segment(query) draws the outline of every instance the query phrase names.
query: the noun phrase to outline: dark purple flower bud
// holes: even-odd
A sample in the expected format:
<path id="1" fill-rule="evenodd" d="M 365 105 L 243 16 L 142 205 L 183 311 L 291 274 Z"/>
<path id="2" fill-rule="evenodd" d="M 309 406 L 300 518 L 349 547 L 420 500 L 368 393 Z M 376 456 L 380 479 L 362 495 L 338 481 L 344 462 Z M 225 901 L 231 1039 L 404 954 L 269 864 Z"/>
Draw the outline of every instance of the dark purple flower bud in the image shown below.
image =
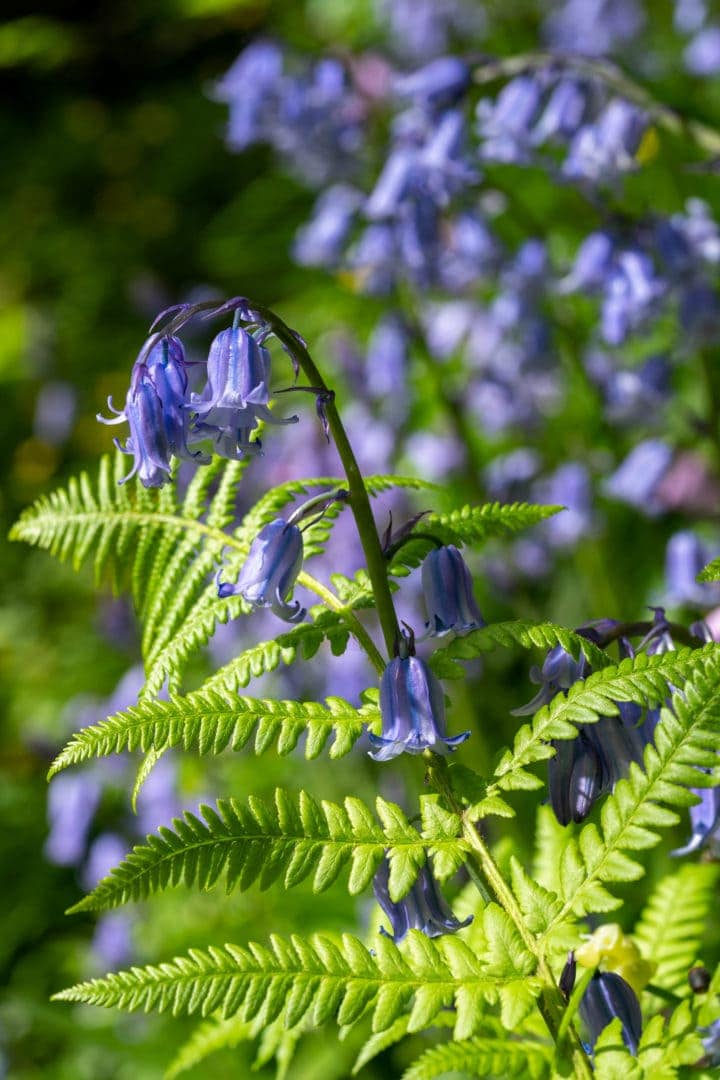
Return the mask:
<path id="1" fill-rule="evenodd" d="M 588 737 L 587 728 L 581 728 L 573 740 L 553 740 L 552 745 L 556 752 L 548 762 L 548 783 L 550 803 L 558 822 L 564 826 L 571 822 L 580 823 L 588 816 L 595 802 L 604 791 L 604 768 L 602 759 L 593 741 Z"/>
<path id="2" fill-rule="evenodd" d="M 689 809 L 691 828 L 691 837 L 686 844 L 672 852 L 673 855 L 680 856 L 692 853 L 702 848 L 715 832 L 720 824 L 720 786 L 710 788 L 691 788 L 692 793 L 699 797 L 700 801 Z"/>
<path id="3" fill-rule="evenodd" d="M 479 628 L 486 625 L 475 600 L 471 574 L 459 550 L 452 544 L 431 551 L 423 562 L 421 574 L 424 597 L 428 615 L 425 636 L 441 636 L 452 631 L 459 633 Z"/>
<path id="4" fill-rule="evenodd" d="M 690 969 L 688 973 L 688 982 L 693 993 L 700 994 L 707 993 L 710 987 L 712 979 L 711 975 L 707 968 L 698 965 Z"/>
<path id="5" fill-rule="evenodd" d="M 373 889 L 377 900 L 391 923 L 392 934 L 381 928 L 381 932 L 398 943 L 406 936 L 409 930 L 419 930 L 431 938 L 455 932 L 472 922 L 472 915 L 461 921 L 457 919 L 442 894 L 429 864 L 425 864 L 420 870 L 417 878 L 409 893 L 396 903 L 389 896 L 389 865 L 386 857 L 380 865 L 373 880 Z"/>
<path id="6" fill-rule="evenodd" d="M 454 104 L 465 94 L 471 83 L 471 74 L 469 66 L 458 57 L 447 56 L 438 58 L 421 68 L 407 75 L 396 78 L 394 85 L 395 92 L 401 97 L 409 97 L 433 108 L 444 108 Z"/>
<path id="7" fill-rule="evenodd" d="M 570 998 L 575 984 L 577 965 L 574 951 L 570 951 L 559 980 L 558 986 L 566 1001 Z"/>
<path id="8" fill-rule="evenodd" d="M 427 748 L 437 753 L 452 751 L 469 737 L 469 731 L 448 739 L 445 734 L 445 706 L 442 686 L 423 660 L 415 656 L 398 656 L 389 662 L 382 676 L 380 690 L 380 705 L 382 717 L 382 736 L 370 734 L 369 739 L 374 748 L 369 754 L 375 761 L 388 761 L 405 751 L 413 754 L 420 754 Z"/>
<path id="9" fill-rule="evenodd" d="M 303 542 L 301 530 L 281 519 L 277 519 L 264 527 L 253 541 L 246 561 L 243 566 L 236 584 L 222 583 L 217 577 L 218 597 L 223 598 L 233 595 L 240 595 L 255 607 L 270 607 L 277 616 L 288 622 L 300 622 L 307 612 L 298 601 L 290 604 L 286 601 L 301 568 L 303 555 Z"/>
<path id="10" fill-rule="evenodd" d="M 640 1006 L 637 996 L 628 983 L 614 972 L 603 972 L 597 971 L 591 980 L 584 994 L 579 1007 L 580 1014 L 589 1032 L 590 1043 L 593 1048 L 601 1032 L 616 1018 L 621 1020 L 623 1041 L 631 1054 L 637 1054 L 640 1039 L 642 1032 L 642 1018 Z"/>

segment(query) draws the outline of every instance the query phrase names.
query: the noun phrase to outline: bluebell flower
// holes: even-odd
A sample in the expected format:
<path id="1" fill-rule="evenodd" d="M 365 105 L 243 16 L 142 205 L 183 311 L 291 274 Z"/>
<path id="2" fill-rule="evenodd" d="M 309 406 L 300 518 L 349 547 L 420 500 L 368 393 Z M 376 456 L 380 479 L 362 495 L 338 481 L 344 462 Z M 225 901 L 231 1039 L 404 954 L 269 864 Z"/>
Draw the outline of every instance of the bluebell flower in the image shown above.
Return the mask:
<path id="1" fill-rule="evenodd" d="M 49 861 L 59 865 L 77 865 L 84 856 L 91 823 L 100 801 L 102 787 L 96 775 L 84 773 L 62 773 L 52 779 L 48 789 L 47 806 L 50 827 L 44 850 Z"/>
<path id="2" fill-rule="evenodd" d="M 303 554 L 303 544 L 302 533 L 298 527 L 279 518 L 266 525 L 252 542 L 249 553 L 235 585 L 220 582 L 220 572 L 217 579 L 218 597 L 223 598 L 237 594 L 256 607 L 269 607 L 280 618 L 289 622 L 300 622 L 307 612 L 298 601 L 287 603 L 287 597 L 294 585 L 302 564 Z"/>
<path id="3" fill-rule="evenodd" d="M 117 438 L 113 442 L 121 452 L 135 457 L 132 469 L 119 483 L 124 483 L 137 474 L 144 487 L 160 487 L 170 478 L 172 450 L 165 418 L 165 410 L 154 380 L 145 363 L 135 363 L 124 411 L 112 419 L 107 419 L 98 414 L 97 420 L 109 424 L 127 421 L 131 430 L 124 447 Z"/>
<path id="4" fill-rule="evenodd" d="M 658 424 L 663 422 L 663 406 L 669 401 L 671 368 L 667 358 L 661 355 L 650 356 L 641 365 L 631 368 L 620 368 L 610 356 L 603 352 L 593 351 L 585 358 L 585 365 L 591 379 L 601 389 L 606 415 L 612 423 L 627 424 L 646 423 L 649 418 L 657 418 Z"/>
<path id="5" fill-rule="evenodd" d="M 247 47 L 216 86 L 214 94 L 217 100 L 226 102 L 231 106 L 227 137 L 229 145 L 236 150 L 243 150 L 249 145 L 266 137 L 269 115 L 280 93 L 284 62 L 282 50 L 272 42 L 257 41 Z"/>
<path id="6" fill-rule="evenodd" d="M 689 808 L 691 835 L 686 844 L 672 852 L 673 855 L 680 856 L 692 853 L 702 848 L 716 836 L 720 822 L 720 787 L 691 788 L 692 793 L 699 797 L 700 801 Z"/>
<path id="7" fill-rule="evenodd" d="M 530 681 L 540 685 L 540 689 L 534 698 L 524 706 L 511 710 L 514 716 L 534 715 L 543 705 L 547 704 L 559 693 L 568 690 L 574 683 L 587 677 L 590 672 L 590 668 L 586 658 L 581 651 L 578 661 L 559 644 L 548 651 L 541 669 L 534 665 L 530 670 Z"/>
<path id="8" fill-rule="evenodd" d="M 482 32 L 486 23 L 485 11 L 473 0 L 376 0 L 376 5 L 380 14 L 386 22 L 394 48 L 402 55 L 418 61 L 431 59 L 445 53 L 455 37 L 466 43 Z"/>
<path id="9" fill-rule="evenodd" d="M 531 159 L 532 126 L 540 114 L 544 85 L 548 78 L 545 72 L 520 75 L 510 80 L 500 92 L 494 102 L 487 99 L 481 99 L 477 108 L 478 131 L 483 141 L 480 148 L 481 158 L 508 163 L 525 163 Z"/>
<path id="10" fill-rule="evenodd" d="M 453 105 L 466 93 L 471 84 L 471 71 L 467 63 L 457 56 L 443 56 L 433 60 L 428 64 L 408 74 L 399 76 L 395 79 L 394 86 L 395 93 L 401 97 L 409 97 L 432 109 L 443 109 Z"/>
<path id="11" fill-rule="evenodd" d="M 571 141 L 567 156 L 561 167 L 562 174 L 569 179 L 588 182 L 594 184 L 605 184 L 615 181 L 618 174 L 637 168 L 636 154 L 648 125 L 648 115 L 633 104 L 621 98 L 612 98 L 604 107 L 593 123 L 585 125 L 579 129 Z"/>
<path id="12" fill-rule="evenodd" d="M 666 601 L 668 605 L 686 605 L 709 608 L 720 603 L 720 585 L 716 583 L 701 583 L 696 580 L 699 573 L 716 555 L 717 551 L 710 548 L 692 530 L 683 530 L 672 535 L 667 544 L 665 557 Z"/>
<path id="13" fill-rule="evenodd" d="M 620 46 L 632 42 L 644 24 L 645 16 L 642 8 L 636 0 L 563 0 L 565 2 L 551 8 L 544 25 L 544 35 L 551 47 L 557 51 L 590 56 L 600 56 L 616 52 Z"/>
<path id="14" fill-rule="evenodd" d="M 607 495 L 642 510 L 647 515 L 654 516 L 663 511 L 663 504 L 658 495 L 658 490 L 672 463 L 674 455 L 672 448 L 661 439 L 646 439 L 637 444 L 614 472 L 604 481 L 603 488 Z"/>
<path id="15" fill-rule="evenodd" d="M 368 735 L 373 749 L 369 755 L 376 761 L 388 761 L 404 752 L 419 754 L 428 749 L 441 753 L 453 750 L 470 736 L 469 730 L 449 739 L 445 734 L 445 702 L 441 684 L 422 659 L 412 655 L 395 657 L 387 665 L 382 676 L 380 690 L 380 704 L 382 719 L 382 736 Z"/>
<path id="16" fill-rule="evenodd" d="M 316 201 L 310 220 L 298 230 L 293 245 L 293 257 L 299 265 L 332 268 L 341 263 L 345 244 L 354 220 L 362 202 L 362 195 L 358 190 L 346 184 L 336 184 L 324 191 Z"/>
<path id="17" fill-rule="evenodd" d="M 687 70 L 694 75 L 711 77 L 720 72 L 720 25 L 706 27 L 699 32 L 685 49 L 683 56 L 684 63 Z"/>
<path id="18" fill-rule="evenodd" d="M 101 915 L 96 925 L 92 940 L 92 951 L 103 971 L 120 967 L 128 963 L 133 955 L 133 918 L 127 910 L 105 912 Z"/>
<path id="19" fill-rule="evenodd" d="M 559 80 L 551 92 L 539 118 L 531 133 L 531 141 L 535 146 L 556 138 L 565 142 L 575 133 L 587 115 L 591 95 L 588 86 L 580 80 L 572 76 L 565 76 Z"/>
<path id="20" fill-rule="evenodd" d="M 620 976 L 613 972 L 597 971 L 593 976 L 584 993 L 579 1008 L 580 1014 L 588 1030 L 592 1048 L 602 1032 L 614 1019 L 619 1018 L 622 1026 L 623 1041 L 631 1054 L 637 1054 L 642 1031 L 642 1016 L 639 1001 L 631 986 Z"/>
<path id="21" fill-rule="evenodd" d="M 391 934 L 381 927 L 381 932 L 399 944 L 410 930 L 418 930 L 432 938 L 449 933 L 454 933 L 466 926 L 472 921 L 472 915 L 461 921 L 456 918 L 440 890 L 429 863 L 422 867 L 409 893 L 396 903 L 389 895 L 389 861 L 384 857 L 373 879 L 373 889 L 377 900 L 391 923 Z"/>
<path id="22" fill-rule="evenodd" d="M 705 1064 L 712 1069 L 720 1065 L 720 1018 L 708 1026 L 703 1028 L 698 1029 L 701 1036 L 706 1057 Z"/>
<path id="23" fill-rule="evenodd" d="M 589 735 L 591 725 L 580 728 L 575 738 L 568 740 L 554 740 L 551 744 L 555 751 L 554 756 L 548 760 L 548 788 L 550 803 L 556 818 L 561 825 L 566 826 L 571 822 L 580 823 L 588 816 L 595 802 L 605 790 L 605 778 L 602 758 L 595 742 Z"/>
<path id="24" fill-rule="evenodd" d="M 427 611 L 426 636 L 442 636 L 452 631 L 460 633 L 479 628 L 486 625 L 475 600 L 471 574 L 459 550 L 453 544 L 431 550 L 423 562 L 421 573 L 424 598 Z"/>

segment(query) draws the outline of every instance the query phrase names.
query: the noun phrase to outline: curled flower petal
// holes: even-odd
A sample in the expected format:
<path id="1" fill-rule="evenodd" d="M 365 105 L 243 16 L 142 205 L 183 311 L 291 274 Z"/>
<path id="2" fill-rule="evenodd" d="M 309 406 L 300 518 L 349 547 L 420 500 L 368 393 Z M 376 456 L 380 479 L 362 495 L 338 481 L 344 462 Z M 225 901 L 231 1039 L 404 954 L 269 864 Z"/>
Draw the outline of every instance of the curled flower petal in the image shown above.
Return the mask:
<path id="1" fill-rule="evenodd" d="M 453 933 L 466 926 L 472 921 L 472 915 L 461 921 L 456 918 L 440 890 L 429 863 L 422 867 L 409 893 L 396 903 L 389 896 L 389 865 L 386 857 L 380 865 L 373 880 L 373 889 L 377 900 L 391 923 L 392 934 L 381 928 L 382 933 L 393 938 L 396 943 L 400 942 L 411 929 L 420 930 L 429 937 L 436 937 L 448 933 Z"/>

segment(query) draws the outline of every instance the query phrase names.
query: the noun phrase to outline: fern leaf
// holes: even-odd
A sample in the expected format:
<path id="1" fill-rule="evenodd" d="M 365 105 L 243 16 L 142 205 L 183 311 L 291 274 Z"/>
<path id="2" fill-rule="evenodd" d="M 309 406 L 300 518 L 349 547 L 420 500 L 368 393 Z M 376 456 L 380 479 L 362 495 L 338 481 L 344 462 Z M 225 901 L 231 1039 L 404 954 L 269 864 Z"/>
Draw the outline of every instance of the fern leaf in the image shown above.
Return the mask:
<path id="1" fill-rule="evenodd" d="M 430 1080 L 450 1074 L 456 1074 L 492 1080 L 502 1077 L 517 1077 L 526 1080 L 543 1080 L 551 1074 L 552 1054 L 549 1048 L 539 1043 L 526 1040 L 516 1040 L 501 1031 L 496 1034 L 478 1036 L 472 1039 L 435 1046 L 426 1051 L 404 1072 L 402 1080 Z"/>
<path id="2" fill-rule="evenodd" d="M 644 956 L 658 964 L 652 980 L 654 984 L 682 997 L 691 994 L 686 974 L 697 961 L 717 904 L 717 885 L 720 878 L 720 865 L 707 863 L 684 865 L 675 873 L 664 878 L 651 895 L 634 930 L 634 935 Z M 662 1004 L 658 999 L 653 999 L 658 1008 Z"/>
<path id="3" fill-rule="evenodd" d="M 438 678 L 465 678 L 465 671 L 458 661 L 473 659 L 498 647 L 549 648 L 560 645 L 577 658 L 582 650 L 593 669 L 607 667 L 612 661 L 605 652 L 576 632 L 550 623 L 534 623 L 528 620 L 517 620 L 491 624 L 454 640 L 448 645 L 435 651 L 429 661 Z"/>
<path id="4" fill-rule="evenodd" d="M 371 952 L 352 935 L 315 934 L 308 938 L 271 936 L 268 945 L 255 943 L 196 949 L 170 962 L 124 971 L 77 985 L 54 995 L 57 1000 L 136 1010 L 209 1015 L 215 1013 L 248 1022 L 261 1013 L 266 1026 L 281 1016 L 286 1027 L 293 1027 L 308 1017 L 316 1027 L 333 1018 L 341 1025 L 352 1024 L 371 1011 L 373 1032 L 385 1031 L 402 1015 L 409 1012 L 408 1032 L 426 1029 L 444 1009 L 456 1008 L 456 1026 L 472 1036 L 482 1019 L 481 1001 L 494 1001 L 499 990 L 540 991 L 536 980 L 516 975 L 501 979 L 487 974 L 482 963 L 458 936 L 429 939 L 417 931 L 410 931 L 402 949 L 379 935 Z"/>
<path id="5" fill-rule="evenodd" d="M 468 844 L 454 835 L 448 837 L 437 830 L 423 837 L 411 826 L 399 807 L 378 797 L 375 807 L 381 824 L 359 798 L 347 797 L 343 805 L 315 800 L 303 790 L 298 797 L 277 788 L 272 802 L 251 796 L 246 805 L 233 799 L 217 801 L 216 807 L 201 806 L 202 819 L 189 812 L 149 838 L 147 845 L 137 845 L 124 861 L 87 896 L 72 908 L 73 912 L 106 909 L 134 901 L 179 884 L 208 891 L 224 876 L 227 892 L 237 888 L 244 891 L 257 881 L 264 890 L 280 878 L 286 890 L 312 877 L 313 892 L 324 892 L 347 870 L 349 891 L 353 896 L 367 889 L 385 853 L 390 861 L 389 893 L 396 902 L 409 891 L 427 857 L 428 848 L 456 866 L 461 863 Z"/>
<path id="6" fill-rule="evenodd" d="M 716 646 L 711 645 L 697 650 L 686 649 L 653 656 L 642 654 L 605 668 L 574 684 L 566 694 L 557 694 L 550 703 L 539 710 L 530 724 L 523 725 L 515 735 L 513 749 L 504 753 L 495 771 L 497 783 L 489 786 L 488 793 L 493 794 L 496 790 L 512 790 L 517 784 L 517 775 L 529 765 L 552 755 L 549 740 L 575 738 L 578 724 L 594 723 L 601 717 L 619 714 L 617 701 L 629 701 L 648 706 L 658 705 L 669 696 L 669 684 L 680 685 Z"/>
<path id="7" fill-rule="evenodd" d="M 605 883 L 630 881 L 641 877 L 644 872 L 640 864 L 626 853 L 651 849 L 659 840 L 658 830 L 677 823 L 679 817 L 673 808 L 688 806 L 694 799 L 688 788 L 700 786 L 707 778 L 698 768 L 711 768 L 716 762 L 717 731 L 720 724 L 720 651 L 716 646 L 702 661 L 682 691 L 672 698 L 672 708 L 664 709 L 655 732 L 655 743 L 645 748 L 644 771 L 632 764 L 627 778 L 620 781 L 601 809 L 601 831 L 592 823 L 584 826 L 578 837 L 568 840 L 561 857 L 559 874 L 564 906 L 555 921 L 565 919 L 573 911 L 579 915 L 592 911 L 610 911 L 621 903 L 605 888 Z"/>
<path id="8" fill-rule="evenodd" d="M 336 758 L 348 753 L 363 731 L 365 724 L 379 724 L 379 711 L 375 705 L 365 705 L 359 710 L 339 698 L 328 698 L 325 706 L 316 702 L 279 701 L 242 697 L 203 688 L 184 697 L 174 696 L 167 700 L 150 699 L 76 733 L 51 766 L 50 777 L 66 767 L 91 759 L 125 751 L 161 751 L 178 746 L 186 750 L 193 748 L 200 754 L 217 754 L 228 748 L 236 751 L 244 748 L 254 734 L 254 751 L 261 755 L 275 741 L 280 755 L 289 754 L 296 746 L 301 735 L 307 733 L 305 756 L 310 760 L 321 753 L 331 732 L 335 737 L 329 751 L 331 757 Z"/>
<path id="9" fill-rule="evenodd" d="M 716 558 L 703 568 L 703 569 L 697 577 L 698 582 L 712 582 L 720 580 L 720 558 Z"/>

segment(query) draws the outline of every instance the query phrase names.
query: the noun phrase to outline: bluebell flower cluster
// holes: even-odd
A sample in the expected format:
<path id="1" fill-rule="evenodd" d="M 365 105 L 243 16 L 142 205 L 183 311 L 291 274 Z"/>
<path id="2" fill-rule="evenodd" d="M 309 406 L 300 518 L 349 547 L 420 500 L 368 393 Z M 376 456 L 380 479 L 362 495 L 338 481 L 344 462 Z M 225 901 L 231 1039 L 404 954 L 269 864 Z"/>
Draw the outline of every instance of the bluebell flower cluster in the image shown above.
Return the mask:
<path id="1" fill-rule="evenodd" d="M 191 461 L 197 465 L 209 464 L 211 455 L 189 447 L 210 440 L 215 454 L 232 459 L 262 452 L 260 440 L 252 437 L 260 423 L 284 424 L 297 422 L 297 417 L 277 418 L 269 410 L 271 366 L 270 353 L 263 343 L 268 336 L 262 325 L 249 332 L 236 322 L 232 327 L 220 332 L 212 342 L 206 364 L 206 383 L 201 393 L 195 393 L 190 388 L 189 367 L 181 340 L 172 334 L 151 333 L 134 364 L 124 410 L 117 411 L 109 398 L 108 406 L 115 415 L 109 418 L 98 415 L 97 419 L 104 424 L 129 423 L 130 434 L 124 446 L 116 439 L 117 448 L 134 458 L 133 467 L 121 483 L 137 474 L 144 487 L 160 487 L 171 478 L 173 458 Z M 221 310 L 233 310 L 232 301 Z"/>
<path id="2" fill-rule="evenodd" d="M 454 933 L 468 925 L 472 920 L 472 915 L 461 921 L 456 918 L 441 891 L 429 863 L 423 865 L 409 893 L 399 901 L 392 901 L 389 891 L 389 865 L 386 857 L 380 865 L 373 879 L 373 889 L 377 900 L 391 924 L 391 933 L 381 926 L 381 933 L 393 938 L 396 944 L 404 939 L 409 930 L 418 930 L 432 938 L 449 933 Z"/>

